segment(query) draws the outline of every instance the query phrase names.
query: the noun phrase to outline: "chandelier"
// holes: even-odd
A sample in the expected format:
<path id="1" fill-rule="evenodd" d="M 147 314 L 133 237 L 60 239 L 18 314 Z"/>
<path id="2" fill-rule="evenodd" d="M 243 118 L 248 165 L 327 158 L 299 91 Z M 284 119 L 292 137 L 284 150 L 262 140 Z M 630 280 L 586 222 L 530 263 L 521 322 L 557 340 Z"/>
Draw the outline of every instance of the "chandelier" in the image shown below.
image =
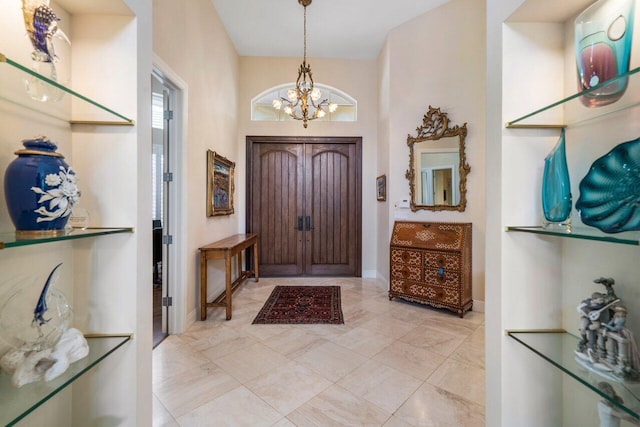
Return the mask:
<path id="1" fill-rule="evenodd" d="M 320 90 L 314 87 L 314 82 L 312 76 L 311 68 L 307 61 L 306 26 L 306 8 L 313 0 L 297 0 L 304 8 L 304 54 L 303 61 L 298 70 L 298 75 L 295 88 L 287 91 L 287 98 L 282 97 L 278 99 L 274 99 L 272 104 L 275 109 L 280 110 L 284 104 L 284 112 L 296 120 L 302 120 L 304 128 L 307 128 L 309 121 L 324 117 L 326 114 L 325 107 L 331 112 L 335 112 L 338 106 L 334 103 L 328 102 L 328 98 L 320 101 L 322 94 Z M 309 112 L 312 107 L 313 112 Z"/>

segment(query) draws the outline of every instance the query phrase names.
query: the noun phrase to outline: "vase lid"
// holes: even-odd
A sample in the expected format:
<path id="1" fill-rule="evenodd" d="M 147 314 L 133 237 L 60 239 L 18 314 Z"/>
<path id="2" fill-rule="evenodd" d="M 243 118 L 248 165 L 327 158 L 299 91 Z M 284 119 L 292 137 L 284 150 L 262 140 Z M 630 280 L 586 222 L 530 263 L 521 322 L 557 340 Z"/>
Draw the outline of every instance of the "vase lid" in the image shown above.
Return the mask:
<path id="1" fill-rule="evenodd" d="M 46 136 L 38 136 L 31 139 L 26 139 L 21 142 L 26 149 L 17 150 L 14 154 L 19 155 L 42 155 L 63 158 L 65 157 L 63 155 L 55 151 L 57 149 L 57 145 L 53 142 L 49 140 Z"/>

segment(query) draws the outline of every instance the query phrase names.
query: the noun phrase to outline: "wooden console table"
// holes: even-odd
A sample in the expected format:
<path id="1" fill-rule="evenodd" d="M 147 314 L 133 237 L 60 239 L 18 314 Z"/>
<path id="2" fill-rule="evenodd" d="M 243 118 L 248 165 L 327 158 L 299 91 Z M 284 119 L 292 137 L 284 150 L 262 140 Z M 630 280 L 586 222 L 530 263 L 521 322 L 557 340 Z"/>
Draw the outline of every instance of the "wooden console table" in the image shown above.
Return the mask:
<path id="1" fill-rule="evenodd" d="M 226 307 L 226 320 L 230 320 L 232 316 L 232 294 L 240 285 L 244 280 L 253 275 L 257 283 L 259 281 L 258 264 L 258 236 L 255 234 L 237 234 L 199 248 L 200 254 L 200 262 L 201 320 L 206 320 L 207 312 L 207 307 Z M 225 259 L 225 290 L 211 302 L 207 302 L 207 259 Z M 253 252 L 254 270 L 242 271 L 242 252 L 253 245 Z M 231 280 L 232 270 L 232 258 L 237 255 L 237 261 L 238 277 L 233 281 Z"/>

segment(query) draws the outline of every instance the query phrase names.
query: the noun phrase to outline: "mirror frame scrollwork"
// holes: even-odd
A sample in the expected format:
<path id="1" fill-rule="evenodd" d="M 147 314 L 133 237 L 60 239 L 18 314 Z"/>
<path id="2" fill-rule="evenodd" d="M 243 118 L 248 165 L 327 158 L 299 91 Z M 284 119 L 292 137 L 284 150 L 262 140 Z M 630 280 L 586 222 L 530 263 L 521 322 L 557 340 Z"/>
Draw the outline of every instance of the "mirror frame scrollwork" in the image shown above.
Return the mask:
<path id="1" fill-rule="evenodd" d="M 466 180 L 471 168 L 466 162 L 465 145 L 465 141 L 467 133 L 467 124 L 466 122 L 461 126 L 456 125 L 450 128 L 448 115 L 437 108 L 429 106 L 428 111 L 423 117 L 422 125 L 416 129 L 417 135 L 414 137 L 409 134 L 407 138 L 407 144 L 409 147 L 409 168 L 406 172 L 405 177 L 409 181 L 410 193 L 410 207 L 412 211 L 423 210 L 439 211 L 443 210 L 458 211 L 464 211 L 466 208 Z M 426 141 L 436 141 L 442 138 L 451 137 L 459 137 L 459 156 L 460 160 L 459 169 L 459 183 L 460 200 L 457 205 L 422 205 L 416 203 L 415 184 L 415 170 L 414 147 L 415 144 Z"/>

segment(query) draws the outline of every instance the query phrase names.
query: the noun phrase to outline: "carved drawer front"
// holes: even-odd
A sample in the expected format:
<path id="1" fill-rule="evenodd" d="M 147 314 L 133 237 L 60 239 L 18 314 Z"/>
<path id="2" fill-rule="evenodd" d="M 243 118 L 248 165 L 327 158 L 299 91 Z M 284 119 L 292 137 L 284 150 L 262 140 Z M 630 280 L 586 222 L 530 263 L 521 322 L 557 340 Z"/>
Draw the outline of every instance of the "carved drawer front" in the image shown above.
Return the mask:
<path id="1" fill-rule="evenodd" d="M 402 278 L 405 279 L 417 281 L 421 281 L 422 277 L 422 269 L 418 266 L 409 265 L 401 264 L 393 264 L 391 270 L 392 277 Z"/>
<path id="2" fill-rule="evenodd" d="M 420 266 L 422 263 L 422 252 L 413 250 L 399 249 L 393 248 L 391 251 L 391 259 L 392 263 L 399 263 L 410 264 Z"/>
<path id="3" fill-rule="evenodd" d="M 434 285 L 459 288 L 460 284 L 460 273 L 457 271 L 452 271 L 441 268 L 439 269 L 425 269 L 425 276 L 424 281 L 429 285 Z"/>
<path id="4" fill-rule="evenodd" d="M 432 251 L 425 251 L 423 255 L 424 257 L 424 264 L 426 268 L 432 268 L 436 269 L 443 268 L 447 270 L 461 271 L 461 253 L 452 253 Z"/>
<path id="5" fill-rule="evenodd" d="M 407 284 L 407 294 L 419 297 L 425 298 L 431 301 L 455 305 L 460 303 L 459 291 L 458 289 L 416 284 Z"/>
<path id="6" fill-rule="evenodd" d="M 403 293 L 404 293 L 403 284 L 404 286 L 404 280 L 395 278 L 391 278 L 390 285 L 390 290 L 394 292 Z"/>
<path id="7" fill-rule="evenodd" d="M 465 244 L 464 233 L 464 228 L 461 224 L 443 223 L 396 222 L 392 233 L 391 244 L 394 245 L 435 249 L 444 249 L 457 250 L 462 248 Z"/>

